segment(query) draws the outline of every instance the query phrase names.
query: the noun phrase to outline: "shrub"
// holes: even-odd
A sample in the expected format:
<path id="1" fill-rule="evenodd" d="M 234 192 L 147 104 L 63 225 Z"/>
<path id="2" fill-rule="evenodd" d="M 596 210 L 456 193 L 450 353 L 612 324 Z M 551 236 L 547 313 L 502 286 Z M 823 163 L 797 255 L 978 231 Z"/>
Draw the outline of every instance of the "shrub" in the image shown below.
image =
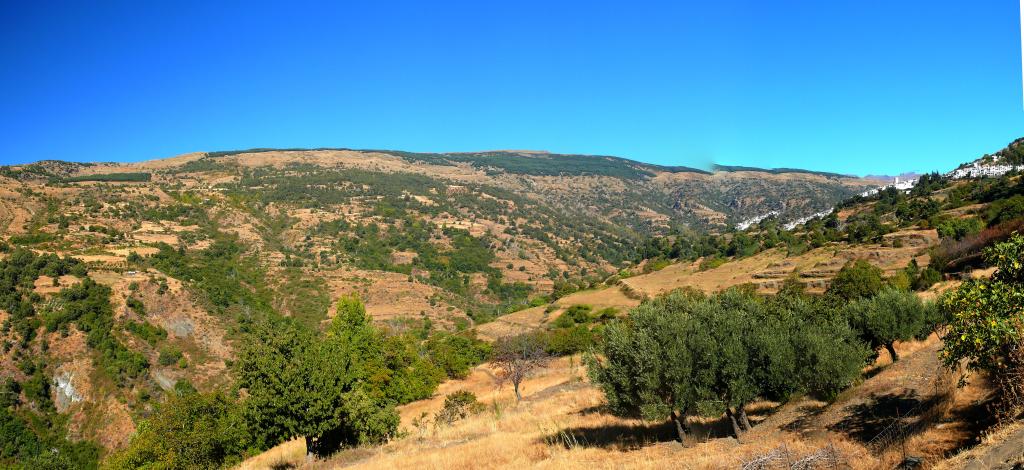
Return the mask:
<path id="1" fill-rule="evenodd" d="M 478 401 L 476 395 L 469 391 L 462 390 L 447 395 L 442 409 L 435 416 L 435 423 L 449 425 L 459 420 L 464 419 L 470 415 L 477 414 L 485 410 L 486 406 Z"/>
<path id="2" fill-rule="evenodd" d="M 167 331 L 161 327 L 150 324 L 146 322 L 137 322 L 129 320 L 125 322 L 125 329 L 134 334 L 148 343 L 152 346 L 156 344 L 159 341 L 167 338 Z"/>
<path id="3" fill-rule="evenodd" d="M 159 352 L 158 359 L 158 363 L 163 366 L 169 366 L 176 363 L 183 358 L 183 354 L 181 350 L 175 347 L 169 346 L 165 346 Z"/>
<path id="4" fill-rule="evenodd" d="M 471 368 L 486 361 L 491 355 L 492 349 L 490 344 L 476 338 L 475 333 L 470 332 L 457 334 L 439 332 L 430 336 L 424 343 L 423 350 L 430 361 L 441 369 L 450 378 L 465 378 Z"/>
<path id="5" fill-rule="evenodd" d="M 1005 240 L 1013 233 L 1024 228 L 1024 219 L 1016 219 L 987 228 L 973 235 L 968 235 L 960 240 L 945 239 L 931 251 L 931 265 L 941 272 L 954 272 L 981 265 L 983 261 L 983 248 Z"/>
<path id="6" fill-rule="evenodd" d="M 563 312 L 554 322 L 554 326 L 560 328 L 567 328 L 579 324 L 584 324 L 589 323 L 591 319 L 589 314 L 592 309 L 592 307 L 588 305 L 582 305 L 578 304 L 570 307 Z"/>
<path id="7" fill-rule="evenodd" d="M 1024 236 L 1015 233 L 1007 242 L 999 243 L 984 251 L 985 259 L 997 267 L 995 275 L 990 279 L 970 279 L 940 299 L 941 312 L 949 318 L 949 327 L 944 339 L 942 358 L 947 366 L 955 368 L 965 361 L 969 370 L 987 372 L 996 382 L 1004 401 L 1004 407 L 1012 409 L 1024 406 L 1019 399 L 1024 390 L 1020 377 L 1024 376 L 1024 315 L 1019 307 L 1024 304 Z"/>
<path id="8" fill-rule="evenodd" d="M 1024 217 L 1024 195 L 1019 194 L 1009 198 L 997 200 L 987 207 L 988 222 L 989 226 L 992 226 L 1007 222 Z"/>
<path id="9" fill-rule="evenodd" d="M 591 329 L 584 325 L 578 325 L 565 328 L 559 328 L 552 330 L 546 335 L 544 348 L 548 353 L 559 356 L 574 354 L 587 351 L 594 345 L 595 335 Z"/>
<path id="10" fill-rule="evenodd" d="M 920 271 L 919 276 L 912 282 L 912 289 L 916 291 L 923 291 L 928 289 L 933 285 L 941 281 L 942 281 L 942 274 L 930 266 L 929 266 Z"/>
<path id="11" fill-rule="evenodd" d="M 144 316 L 146 315 L 146 311 L 145 306 L 142 301 L 134 297 L 128 297 L 126 300 L 126 305 L 139 315 Z"/>

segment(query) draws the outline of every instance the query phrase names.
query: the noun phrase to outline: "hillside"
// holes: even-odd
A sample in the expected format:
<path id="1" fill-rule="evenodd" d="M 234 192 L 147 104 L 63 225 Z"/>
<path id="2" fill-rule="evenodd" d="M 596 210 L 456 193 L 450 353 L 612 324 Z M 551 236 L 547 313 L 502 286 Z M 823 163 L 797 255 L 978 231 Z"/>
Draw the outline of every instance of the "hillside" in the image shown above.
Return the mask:
<path id="1" fill-rule="evenodd" d="M 427 451 L 429 466 L 445 467 L 445 440 L 508 439 L 482 430 L 500 428 L 522 440 L 528 463 L 558 465 L 576 457 L 577 440 L 604 439 L 608 447 L 650 451 L 641 441 L 665 441 L 647 429 L 638 442 L 621 444 L 640 424 L 602 414 L 600 391 L 586 380 L 577 353 L 595 344 L 603 328 L 645 301 L 686 286 L 711 294 L 739 285 L 770 296 L 796 280 L 810 295 L 821 295 L 847 263 L 865 259 L 890 281 L 930 299 L 957 285 L 954 275 L 980 269 L 979 247 L 1008 235 L 1005 225 L 1024 215 L 1020 177 L 956 180 L 929 174 L 910 192 L 887 189 L 866 197 L 854 196 L 877 186 L 877 181 L 799 170 L 722 167 L 713 172 L 645 164 L 619 158 L 520 151 L 438 154 L 338 149 L 257 150 L 199 153 L 135 164 L 47 162 L 0 168 L 0 208 L 4 301 L 0 308 L 4 345 L 0 361 L 13 408 L 42 443 L 89 460 L 127 447 L 140 422 L 164 418 L 164 403 L 196 390 L 227 409 L 253 390 L 239 390 L 240 364 L 292 340 L 304 346 L 337 336 L 338 322 L 364 307 L 373 325 L 356 325 L 387 358 L 373 380 L 390 406 L 400 405 L 400 428 L 411 434 L 380 451 L 408 457 Z M 527 385 L 527 398 L 537 402 L 542 421 L 533 421 L 490 382 L 486 342 L 535 331 L 547 336 L 562 359 Z M 435 413 L 446 393 L 466 388 L 510 415 L 447 430 L 421 430 L 412 420 Z M 785 441 L 808 451 L 822 442 L 797 433 L 782 440 L 761 441 L 742 455 Z M 565 434 L 542 423 L 564 419 L 576 426 L 626 430 L 608 437 L 602 429 Z M 280 442 L 276 435 L 227 454 L 237 457 Z M 912 354 L 937 350 L 938 339 L 899 346 Z M 658 456 L 643 456 L 653 467 L 676 454 L 660 447 Z M 365 446 L 337 458 L 366 460 Z M 825 212 L 788 231 L 784 223 Z M 731 226 L 752 217 L 759 220 L 740 232 Z M 710 429 L 705 438 L 717 449 L 719 433 Z M 427 445 L 413 439 L 414 434 L 430 435 Z M 357 297 L 358 308 L 340 302 Z"/>
<path id="2" fill-rule="evenodd" d="M 108 261 L 116 265 L 117 253 L 137 246 L 145 255 L 164 243 L 202 248 L 214 233 L 232 233 L 263 268 L 277 271 L 281 266 L 324 271 L 322 278 L 336 290 L 358 289 L 361 277 L 385 284 L 366 296 L 372 313 L 439 314 L 438 307 L 476 316 L 495 313 L 467 311 L 470 298 L 497 305 L 520 302 L 531 293 L 549 293 L 559 281 L 615 271 L 644 257 L 637 249 L 646 238 L 688 230 L 722 230 L 722 224 L 777 210 L 780 218 L 814 213 L 872 185 L 870 181 L 804 172 L 729 171 L 711 174 L 691 169 L 657 167 L 617 158 L 537 153 L 425 154 L 339 150 L 261 150 L 249 152 L 215 152 L 133 164 L 82 164 L 47 162 L 4 169 L 6 194 L 0 212 L 8 236 L 38 240 L 36 247 Z M 89 226 L 123 235 L 123 239 L 97 239 Z M 453 261 L 438 255 L 459 254 Z"/>
<path id="3" fill-rule="evenodd" d="M 941 337 L 934 335 L 898 343 L 899 363 L 883 355 L 862 371 L 862 378 L 833 401 L 801 396 L 784 403 L 759 402 L 749 406 L 753 430 L 734 440 L 725 416 L 692 418 L 687 431 L 698 443 L 680 448 L 669 423 L 613 417 L 600 388 L 593 384 L 579 355 L 564 356 L 523 382 L 524 400 L 518 404 L 511 389 L 498 386 L 493 378 L 502 373 L 492 365 L 478 366 L 467 378 L 443 383 L 433 397 L 400 407 L 405 436 L 376 448 L 344 450 L 324 462 L 304 463 L 304 448 L 299 441 L 289 442 L 243 463 L 240 468 L 253 469 L 295 464 L 303 468 L 386 468 L 409 466 L 424 468 L 664 468 L 685 461 L 691 468 L 733 468 L 762 461 L 756 468 L 791 468 L 782 462 L 804 461 L 814 468 L 892 468 L 912 460 L 927 468 L 1015 468 L 1024 454 L 1018 424 L 1010 424 L 986 438 L 980 437 L 994 421 L 992 414 L 994 388 L 985 374 L 973 374 L 958 388 L 964 369 L 948 369 L 940 363 Z M 1024 212 L 1018 203 L 1024 190 L 1020 177 L 1012 173 L 999 178 L 952 180 L 929 174 L 909 192 L 888 191 L 843 203 L 834 224 L 815 220 L 793 231 L 796 238 L 823 236 L 822 246 L 793 250 L 799 243 L 764 249 L 765 231 L 771 231 L 774 223 L 750 229 L 750 237 L 760 239 L 762 249 L 715 265 L 695 260 L 674 263 L 559 298 L 551 304 L 518 311 L 476 328 L 480 334 L 492 340 L 543 330 L 555 335 L 565 327 L 558 320 L 584 305 L 591 313 L 611 308 L 623 313 L 651 298 L 679 288 L 694 288 L 710 293 L 746 284 L 769 296 L 796 278 L 810 294 L 825 292 L 840 269 L 856 259 L 878 266 L 889 282 L 908 282 L 922 299 L 933 299 L 960 286 L 962 279 L 985 279 L 993 270 L 982 264 L 946 264 L 1008 235 Z M 448 397 L 457 392 L 471 392 L 487 406 L 452 424 L 440 421 Z M 946 274 L 925 282 L 920 268 Z M 890 435 L 895 422 L 902 422 L 900 439 Z M 934 257 L 942 264 L 929 268 Z M 982 461 L 989 467 L 970 467 Z"/>

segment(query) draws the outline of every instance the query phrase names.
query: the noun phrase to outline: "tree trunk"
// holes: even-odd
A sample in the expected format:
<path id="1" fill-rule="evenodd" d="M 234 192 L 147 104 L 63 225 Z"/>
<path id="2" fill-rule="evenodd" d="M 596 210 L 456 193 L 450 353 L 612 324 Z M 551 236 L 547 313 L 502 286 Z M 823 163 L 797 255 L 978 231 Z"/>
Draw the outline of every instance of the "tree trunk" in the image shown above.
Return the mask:
<path id="1" fill-rule="evenodd" d="M 739 405 L 738 410 L 740 419 L 740 423 L 742 424 L 744 431 L 750 431 L 752 427 L 747 416 L 744 405 Z"/>
<path id="2" fill-rule="evenodd" d="M 515 382 L 513 383 L 515 395 L 517 400 L 517 403 L 521 401 L 522 398 L 520 393 L 519 386 L 519 382 Z"/>
<path id="3" fill-rule="evenodd" d="M 731 408 L 726 408 L 726 414 L 730 421 L 735 436 L 738 440 L 740 437 L 742 432 L 737 421 L 736 417 Z"/>
<path id="4" fill-rule="evenodd" d="M 896 363 L 899 359 L 899 357 L 894 347 L 894 343 L 891 343 L 891 342 L 886 344 L 886 348 L 891 356 L 892 362 Z"/>
<path id="5" fill-rule="evenodd" d="M 683 422 L 686 418 L 679 413 L 680 412 L 674 411 L 671 414 L 671 418 L 675 425 L 676 429 L 680 442 L 682 446 L 686 446 L 686 434 Z"/>
<path id="6" fill-rule="evenodd" d="M 316 457 L 315 450 L 314 438 L 311 436 L 304 436 L 304 438 L 306 449 L 306 461 L 310 462 L 314 461 Z"/>

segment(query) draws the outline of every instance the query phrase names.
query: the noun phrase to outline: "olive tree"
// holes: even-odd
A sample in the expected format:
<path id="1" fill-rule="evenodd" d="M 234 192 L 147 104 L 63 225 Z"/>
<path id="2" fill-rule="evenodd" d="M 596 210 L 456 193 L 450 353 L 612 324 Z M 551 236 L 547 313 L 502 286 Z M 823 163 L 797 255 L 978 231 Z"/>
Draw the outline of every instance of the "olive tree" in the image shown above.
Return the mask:
<path id="1" fill-rule="evenodd" d="M 900 360 L 893 344 L 897 341 L 904 341 L 914 338 L 929 328 L 928 310 L 919 297 L 912 293 L 891 288 L 885 288 L 872 297 L 852 301 L 846 308 L 847 318 L 863 339 L 873 349 L 884 347 L 889 353 L 894 362 Z"/>
<path id="2" fill-rule="evenodd" d="M 657 419 L 667 416 L 674 421 L 681 441 L 685 442 L 685 417 L 694 411 L 725 413 L 737 437 L 751 426 L 744 407 L 758 397 L 783 400 L 801 391 L 813 392 L 828 396 L 849 385 L 858 375 L 867 352 L 841 317 L 832 314 L 826 302 L 813 303 L 800 296 L 789 296 L 767 299 L 757 296 L 752 290 L 731 289 L 708 298 L 675 292 L 646 302 L 632 310 L 628 318 L 609 324 L 596 352 L 586 358 L 592 381 L 604 391 L 611 411 L 618 415 Z"/>
<path id="3" fill-rule="evenodd" d="M 647 302 L 632 310 L 628 319 L 611 323 L 607 328 L 595 354 L 589 354 L 585 358 L 591 380 L 600 387 L 606 396 L 610 410 L 618 416 L 632 416 L 653 420 L 669 418 L 673 421 L 681 443 L 686 444 L 686 415 L 695 408 L 697 395 L 694 389 L 694 375 L 706 377 L 707 371 L 693 370 L 693 359 L 686 341 L 692 326 L 688 319 L 691 310 L 699 300 L 690 294 L 675 292 Z"/>
<path id="4" fill-rule="evenodd" d="M 748 349 L 750 333 L 754 326 L 749 322 L 758 307 L 752 293 L 736 289 L 730 289 L 699 303 L 692 313 L 688 345 L 694 358 L 693 369 L 709 372 L 706 377 L 697 377 L 693 385 L 698 392 L 704 410 L 718 408 L 728 417 L 737 438 L 741 433 L 740 421 L 746 430 L 750 428 L 744 409 L 745 405 L 759 395 L 759 385 L 754 380 L 750 350 Z"/>

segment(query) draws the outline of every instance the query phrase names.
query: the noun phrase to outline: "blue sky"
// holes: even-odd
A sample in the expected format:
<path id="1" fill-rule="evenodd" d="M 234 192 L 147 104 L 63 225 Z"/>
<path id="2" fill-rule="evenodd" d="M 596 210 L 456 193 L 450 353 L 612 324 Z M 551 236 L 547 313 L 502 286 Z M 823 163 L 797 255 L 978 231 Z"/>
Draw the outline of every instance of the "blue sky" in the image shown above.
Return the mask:
<path id="1" fill-rule="evenodd" d="M 795 167 L 859 174 L 948 169 L 1024 135 L 1018 3 L 1007 1 L 725 1 L 711 2 L 278 2 L 97 2 L 83 3 L 2 2 L 0 11 L 0 163 L 18 163 L 50 158 L 85 161 L 134 161 L 195 151 L 264 147 L 318 147 L 381 148 L 420 151 L 462 151 L 512 148 L 615 155 L 658 164 L 700 166 L 715 163 L 769 167 Z"/>

